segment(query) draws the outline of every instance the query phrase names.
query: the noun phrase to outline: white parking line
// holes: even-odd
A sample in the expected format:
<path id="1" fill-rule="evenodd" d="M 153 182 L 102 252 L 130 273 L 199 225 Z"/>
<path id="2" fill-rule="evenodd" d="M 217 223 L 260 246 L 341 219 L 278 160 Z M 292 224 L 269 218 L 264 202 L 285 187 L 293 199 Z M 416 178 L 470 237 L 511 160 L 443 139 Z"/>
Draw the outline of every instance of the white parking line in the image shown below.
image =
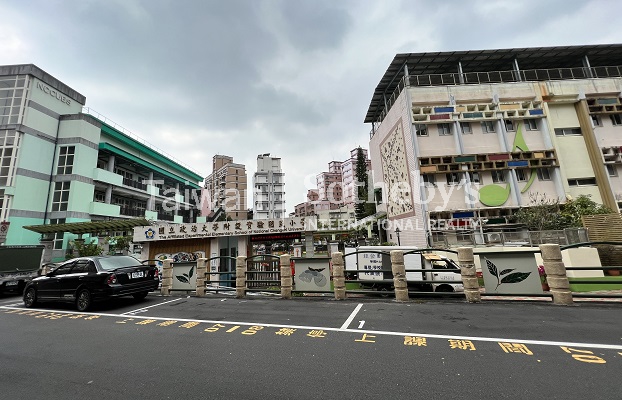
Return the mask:
<path id="1" fill-rule="evenodd" d="M 126 312 L 121 314 L 121 315 L 125 315 L 139 313 L 145 312 L 146 310 L 150 308 L 159 306 L 165 304 L 181 300 L 181 298 L 176 298 L 178 299 L 175 299 L 160 303 L 145 307 L 135 310 Z"/>
<path id="2" fill-rule="evenodd" d="M 347 329 L 350 324 L 354 319 L 357 313 L 359 312 L 363 305 L 362 303 L 361 303 L 357 305 L 357 306 L 344 323 L 341 327 L 340 330 L 343 330 Z"/>
<path id="3" fill-rule="evenodd" d="M 485 342 L 508 342 L 537 345 L 550 346 L 583 347 L 581 348 L 603 349 L 622 350 L 622 345 L 550 341 L 521 339 L 450 335 L 429 334 L 418 332 L 400 332 L 354 329 L 347 329 L 328 327 L 274 324 L 259 322 L 242 322 L 236 321 L 214 320 L 189 319 L 156 317 L 150 316 L 132 316 L 136 319 L 163 321 L 173 321 L 181 323 L 188 322 L 195 322 L 211 324 L 219 324 L 249 326 L 259 326 L 275 328 L 284 328 L 308 330 L 320 330 L 332 332 L 343 332 L 380 335 L 392 336 L 413 337 L 415 336 L 429 338 L 463 340 L 467 340 Z M 121 314 L 91 313 L 80 313 L 71 311 L 42 309 L 36 309 L 32 308 L 28 310 L 35 311 L 48 312 L 58 314 L 83 315 L 118 318 L 127 318 L 127 315 Z M 10 310 L 21 309 L 7 306 L 0 306 L 0 309 Z"/>

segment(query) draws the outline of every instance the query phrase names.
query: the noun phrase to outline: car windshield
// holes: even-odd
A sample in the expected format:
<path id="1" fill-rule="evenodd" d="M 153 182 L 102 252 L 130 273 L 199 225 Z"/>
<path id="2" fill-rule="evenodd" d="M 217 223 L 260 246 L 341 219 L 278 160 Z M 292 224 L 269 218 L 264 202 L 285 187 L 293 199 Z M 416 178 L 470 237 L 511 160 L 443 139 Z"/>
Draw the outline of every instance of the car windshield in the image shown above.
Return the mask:
<path id="1" fill-rule="evenodd" d="M 135 259 L 134 257 L 128 256 L 114 256 L 116 257 L 102 258 L 98 260 L 100 265 L 103 270 L 113 270 L 119 268 L 125 267 L 140 266 L 142 265 L 139 260 Z"/>

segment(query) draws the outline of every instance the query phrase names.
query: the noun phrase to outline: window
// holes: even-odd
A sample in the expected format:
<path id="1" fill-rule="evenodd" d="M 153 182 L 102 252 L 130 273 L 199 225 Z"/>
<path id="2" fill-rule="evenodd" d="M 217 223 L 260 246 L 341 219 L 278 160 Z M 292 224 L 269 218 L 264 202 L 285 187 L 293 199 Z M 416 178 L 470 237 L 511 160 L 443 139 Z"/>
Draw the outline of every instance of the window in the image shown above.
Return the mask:
<path id="1" fill-rule="evenodd" d="M 447 136 L 452 134 L 451 129 L 451 124 L 446 123 L 442 123 L 437 125 L 438 132 L 440 136 Z"/>
<path id="2" fill-rule="evenodd" d="M 59 232 L 54 234 L 53 245 L 53 249 L 58 250 L 63 249 L 64 234 L 63 232 Z M 50 219 L 50 223 L 51 225 L 62 224 L 66 222 L 67 221 L 63 218 L 61 219 Z"/>
<path id="3" fill-rule="evenodd" d="M 506 131 L 515 131 L 515 125 L 513 120 L 506 120 L 504 121 L 505 125 Z"/>
<path id="4" fill-rule="evenodd" d="M 95 192 L 94 197 L 94 201 L 97 202 L 105 203 L 105 193 L 103 192 Z"/>
<path id="5" fill-rule="evenodd" d="M 525 125 L 525 129 L 531 131 L 536 130 L 538 129 L 537 125 L 537 121 L 534 119 L 527 119 L 524 121 Z"/>
<path id="6" fill-rule="evenodd" d="M 52 206 L 52 211 L 67 211 L 68 205 L 70 185 L 70 182 L 56 182 L 53 195 Z"/>
<path id="7" fill-rule="evenodd" d="M 71 271 L 72 274 L 77 273 L 81 273 L 88 272 L 88 260 L 80 260 L 75 263 L 75 264 L 72 270 Z"/>
<path id="8" fill-rule="evenodd" d="M 550 169 L 548 168 L 541 168 L 537 170 L 537 176 L 539 181 L 547 181 L 551 180 L 550 171 Z"/>
<path id="9" fill-rule="evenodd" d="M 75 146 L 64 146 L 59 148 L 59 156 L 58 161 L 57 174 L 71 174 L 74 160 L 75 150 Z"/>
<path id="10" fill-rule="evenodd" d="M 610 116 L 612 123 L 613 126 L 618 126 L 622 125 L 622 114 L 612 114 Z"/>
<path id="11" fill-rule="evenodd" d="M 75 263 L 74 262 L 70 262 L 62 265 L 59 267 L 54 271 L 54 275 L 60 275 L 69 274 L 71 270 Z"/>
<path id="12" fill-rule="evenodd" d="M 608 173 L 610 177 L 613 177 L 618 176 L 617 170 L 615 165 L 610 164 L 606 164 L 606 168 Z"/>
<path id="13" fill-rule="evenodd" d="M 479 184 L 481 183 L 481 179 L 480 174 L 479 172 L 469 172 L 469 176 L 471 183 L 475 184 Z"/>
<path id="14" fill-rule="evenodd" d="M 469 122 L 460 122 L 460 126 L 461 128 L 462 134 L 472 134 L 472 130 L 471 125 Z"/>
<path id="15" fill-rule="evenodd" d="M 506 182 L 506 180 L 505 171 L 497 171 L 493 170 L 492 173 L 492 177 L 493 183 L 502 183 Z"/>
<path id="16" fill-rule="evenodd" d="M 6 195 L 5 196 L 4 190 L 0 190 L 0 220 L 5 221 L 8 219 L 8 216 L 10 208 L 10 204 L 12 196 Z"/>
<path id="17" fill-rule="evenodd" d="M 516 168 L 515 173 L 516 171 L 517 181 L 522 182 L 524 182 L 528 180 L 527 177 L 527 175 L 524 169 L 517 169 Z"/>
<path id="18" fill-rule="evenodd" d="M 494 133 L 495 131 L 495 122 L 493 121 L 486 121 L 482 122 L 482 131 L 485 133 Z"/>
<path id="19" fill-rule="evenodd" d="M 17 159 L 17 155 L 20 143 L 20 133 L 10 130 L 0 130 L 0 186 L 12 186 L 15 173 L 15 166 Z"/>
<path id="20" fill-rule="evenodd" d="M 0 125 L 13 124 L 21 123 L 22 116 L 24 107 L 22 107 L 25 97 L 25 89 L 27 89 L 28 81 L 22 76 L 5 76 L 0 78 Z"/>
<path id="21" fill-rule="evenodd" d="M 428 136 L 428 130 L 427 125 L 423 124 L 415 124 L 416 136 Z"/>
<path id="22" fill-rule="evenodd" d="M 573 127 L 569 128 L 555 128 L 555 135 L 558 136 L 573 136 L 582 135 L 581 129 L 578 127 Z"/>
<path id="23" fill-rule="evenodd" d="M 447 173 L 446 176 L 447 185 L 456 185 L 460 183 L 460 174 L 458 173 Z"/>
<path id="24" fill-rule="evenodd" d="M 436 186 L 436 184 L 435 175 L 431 174 L 425 174 L 421 177 L 423 177 L 424 186 Z"/>
<path id="25" fill-rule="evenodd" d="M 596 181 L 595 178 L 579 178 L 575 179 L 568 179 L 568 182 L 569 186 L 591 186 L 596 185 Z"/>
<path id="26" fill-rule="evenodd" d="M 598 115 L 590 115 L 591 121 L 592 121 L 592 125 L 593 127 L 597 127 L 602 126 L 602 121 L 600 116 Z"/>

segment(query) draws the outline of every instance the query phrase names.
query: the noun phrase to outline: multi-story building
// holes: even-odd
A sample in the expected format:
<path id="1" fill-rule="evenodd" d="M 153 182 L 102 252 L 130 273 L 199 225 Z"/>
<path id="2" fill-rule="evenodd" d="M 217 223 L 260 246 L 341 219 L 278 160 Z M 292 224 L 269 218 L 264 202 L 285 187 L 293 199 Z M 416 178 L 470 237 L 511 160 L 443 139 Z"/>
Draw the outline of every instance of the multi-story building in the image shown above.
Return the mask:
<path id="1" fill-rule="evenodd" d="M 294 208 L 294 212 L 289 215 L 293 217 L 314 216 L 319 216 L 324 212 L 338 207 L 336 205 L 327 200 L 319 200 L 318 189 L 312 189 L 308 190 L 307 197 L 307 201 L 302 203 L 297 204 Z"/>
<path id="2" fill-rule="evenodd" d="M 198 183 L 203 178 L 183 164 L 137 138 L 104 117 L 84 107 L 87 98 L 34 65 L 20 65 L 0 66 L 0 178 L 0 220 L 10 223 L 5 245 L 39 244 L 40 234 L 22 228 L 25 226 L 142 217 L 149 219 L 182 222 L 195 221 L 198 215 L 196 203 L 200 196 Z M 56 257 L 60 256 L 72 236 L 58 233 L 55 238 Z"/>
<path id="3" fill-rule="evenodd" d="M 336 161 L 331 161 L 329 164 L 329 171 L 320 173 L 316 177 L 316 181 L 319 199 L 323 201 L 328 201 L 337 205 L 341 204 L 343 195 L 342 188 L 342 162 Z"/>
<path id="4" fill-rule="evenodd" d="M 401 229 L 401 243 L 423 246 L 440 237 L 455 236 L 457 228 L 474 233 L 477 242 L 485 243 L 489 233 L 519 229 L 510 217 L 521 207 L 529 206 L 536 195 L 562 201 L 584 195 L 617 211 L 622 195 L 622 181 L 620 177 L 622 136 L 622 44 L 580 46 L 402 54 L 396 55 L 376 89 L 364 121 L 372 124 L 370 151 L 376 186 L 382 187 L 388 216 L 388 240 L 396 239 L 395 228 Z"/>
<path id="5" fill-rule="evenodd" d="M 285 205 L 284 174 L 281 169 L 281 159 L 276 157 L 271 157 L 269 153 L 257 155 L 257 170 L 253 176 L 254 198 L 254 202 L 253 219 L 285 218 Z"/>
<path id="6" fill-rule="evenodd" d="M 356 168 L 358 157 L 358 148 L 350 150 L 350 158 L 346 160 L 342 163 L 342 180 L 343 200 L 343 204 L 353 207 L 356 199 L 357 183 L 356 172 Z M 368 153 L 367 149 L 361 149 L 366 163 L 366 168 L 368 172 L 371 170 L 371 161 L 368 157 Z"/>
<path id="7" fill-rule="evenodd" d="M 215 155 L 213 158 L 213 166 L 212 173 L 204 180 L 204 197 L 203 214 L 207 216 L 211 212 L 222 208 L 226 217 L 236 220 L 247 219 L 247 203 L 246 199 L 247 191 L 247 178 L 245 166 L 233 162 L 233 157 L 222 155 Z"/>

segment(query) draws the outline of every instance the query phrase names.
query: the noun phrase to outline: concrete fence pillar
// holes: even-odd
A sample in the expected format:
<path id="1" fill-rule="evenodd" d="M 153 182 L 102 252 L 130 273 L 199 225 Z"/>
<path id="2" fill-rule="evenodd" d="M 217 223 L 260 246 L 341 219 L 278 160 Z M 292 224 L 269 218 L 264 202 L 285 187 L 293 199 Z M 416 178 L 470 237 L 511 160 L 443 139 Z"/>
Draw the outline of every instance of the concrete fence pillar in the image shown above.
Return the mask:
<path id="1" fill-rule="evenodd" d="M 553 300 L 554 304 L 565 305 L 572 305 L 573 301 L 572 294 L 570 290 L 568 276 L 567 278 L 566 268 L 562 260 L 562 256 L 559 244 L 544 244 L 539 246 L 541 251 L 547 282 L 553 295 Z"/>
<path id="2" fill-rule="evenodd" d="M 346 297 L 345 276 L 344 273 L 344 263 L 343 254 L 340 252 L 333 252 L 331 256 L 332 270 L 333 283 L 335 299 L 338 300 L 344 300 Z"/>
<path id="3" fill-rule="evenodd" d="M 281 287 L 281 297 L 284 299 L 292 299 L 292 276 L 290 262 L 291 258 L 289 254 L 284 254 L 280 256 L 280 265 Z"/>
<path id="4" fill-rule="evenodd" d="M 461 272 L 461 278 L 463 283 L 466 300 L 470 303 L 476 303 L 481 302 L 481 295 L 475 266 L 473 248 L 469 247 L 460 247 L 458 250 L 458 261 Z"/>
<path id="5" fill-rule="evenodd" d="M 161 293 L 163 295 L 169 295 L 172 288 L 173 280 L 173 259 L 165 259 L 163 262 L 162 278 Z"/>
<path id="6" fill-rule="evenodd" d="M 245 298 L 246 294 L 246 274 L 247 270 L 246 257 L 242 256 L 238 256 L 236 259 L 236 298 Z"/>
<path id="7" fill-rule="evenodd" d="M 197 261 L 196 289 L 196 293 L 197 297 L 203 297 L 205 294 L 205 278 L 207 271 L 207 266 L 208 260 L 205 258 L 199 258 Z"/>
<path id="8" fill-rule="evenodd" d="M 409 299 L 406 276 L 404 261 L 404 255 L 403 251 L 397 250 L 392 250 L 390 253 L 391 265 L 393 276 L 395 295 L 397 301 L 408 301 Z"/>

